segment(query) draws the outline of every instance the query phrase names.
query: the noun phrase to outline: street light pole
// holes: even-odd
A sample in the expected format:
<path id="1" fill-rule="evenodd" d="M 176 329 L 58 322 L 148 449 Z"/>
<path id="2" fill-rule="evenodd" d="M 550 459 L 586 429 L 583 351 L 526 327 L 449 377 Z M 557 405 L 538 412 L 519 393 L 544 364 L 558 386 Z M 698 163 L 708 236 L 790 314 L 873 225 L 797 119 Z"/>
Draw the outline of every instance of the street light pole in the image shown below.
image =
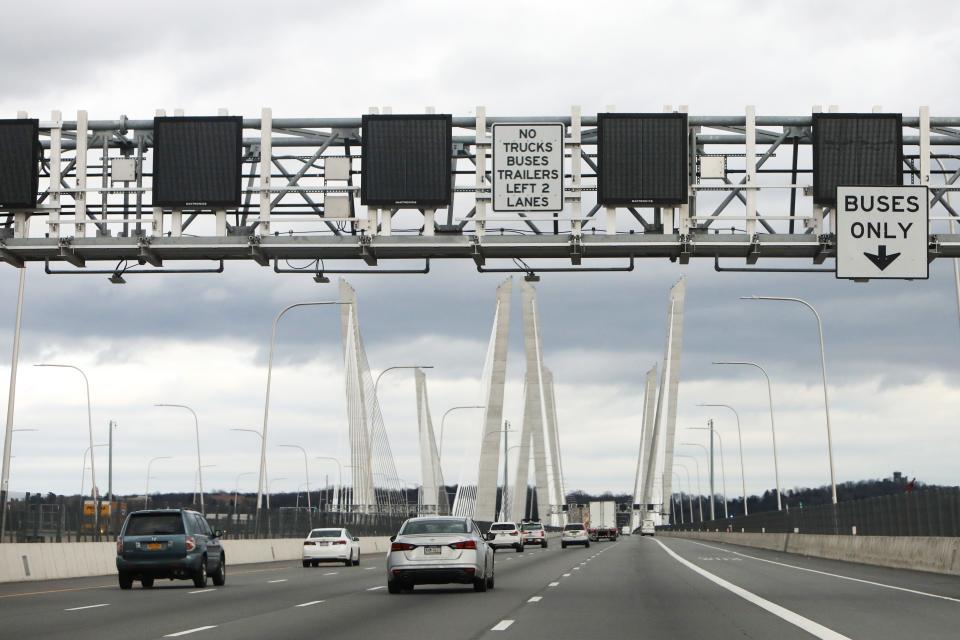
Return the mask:
<path id="1" fill-rule="evenodd" d="M 306 451 L 303 446 L 291 444 L 281 444 L 280 447 L 293 448 L 298 449 L 303 453 L 305 473 L 308 514 L 308 518 L 311 529 L 312 529 L 312 507 L 310 493 L 310 484 L 308 463 L 308 459 Z"/>
<path id="2" fill-rule="evenodd" d="M 25 266 L 19 269 L 18 291 L 15 315 L 15 322 L 11 360 L 11 368 L 8 391 L 8 397 L 2 463 L 2 473 L 0 473 L 0 544 L 4 540 L 6 529 L 7 502 L 9 491 L 10 461 L 11 457 L 17 375 L 21 341 L 22 311 L 26 270 Z"/>
<path id="3" fill-rule="evenodd" d="M 238 502 L 239 482 L 241 477 L 249 475 L 256 475 L 256 472 L 249 471 L 251 472 L 242 472 L 237 475 L 235 483 L 234 513 L 234 519 L 238 521 Z"/>
<path id="4" fill-rule="evenodd" d="M 711 521 L 715 520 L 715 497 L 713 471 L 713 465 L 709 450 L 704 446 L 697 443 L 691 443 L 681 442 L 681 446 L 694 446 L 703 449 L 708 461 L 708 467 L 710 474 L 708 481 L 710 492 L 710 517 Z"/>
<path id="5" fill-rule="evenodd" d="M 700 477 L 699 463 L 696 458 L 692 456 L 681 454 L 675 454 L 675 457 L 680 458 L 686 458 L 692 460 L 695 465 L 697 479 L 698 497 L 698 507 L 700 518 L 700 522 L 703 523 L 704 519 L 702 505 L 702 489 Z"/>
<path id="6" fill-rule="evenodd" d="M 504 486 L 501 498 L 501 513 L 506 519 L 508 512 L 506 508 L 507 504 L 508 490 L 507 481 L 508 483 L 508 461 L 507 456 L 508 450 L 507 448 L 508 434 L 511 430 L 509 421 L 504 420 L 504 429 L 500 430 L 495 430 L 489 431 L 484 434 L 484 438 L 495 433 L 504 433 L 504 472 L 503 476 Z"/>
<path id="7" fill-rule="evenodd" d="M 727 491 L 725 483 L 725 468 L 722 438 L 720 432 L 715 430 L 712 419 L 709 421 L 710 427 L 690 427 L 691 430 L 711 430 L 717 439 L 719 444 L 721 463 L 721 475 L 724 500 L 724 517 L 729 518 Z"/>
<path id="8" fill-rule="evenodd" d="M 199 432 L 199 424 L 196 412 L 188 406 L 180 404 L 157 403 L 155 407 L 181 408 L 190 412 L 194 418 L 195 424 L 196 454 L 197 452 L 197 475 L 199 480 L 200 502 L 201 513 L 206 516 L 204 504 L 203 493 L 202 465 L 201 460 Z"/>
<path id="9" fill-rule="evenodd" d="M 691 485 L 689 470 L 683 465 L 678 463 L 674 463 L 675 468 L 679 468 L 683 469 L 687 477 L 688 495 L 689 513 L 689 517 L 691 524 L 694 524 L 694 519 L 692 501 L 692 483 Z M 682 494 L 681 496 L 681 511 L 682 509 Z"/>
<path id="10" fill-rule="evenodd" d="M 456 410 L 473 409 L 485 409 L 485 405 L 464 405 L 460 406 L 457 406 L 450 408 L 444 412 L 441 421 L 441 425 L 438 449 L 438 456 L 442 470 L 442 455 L 444 436 L 444 424 L 448 414 Z"/>
<path id="11" fill-rule="evenodd" d="M 700 403 L 696 406 L 705 407 L 723 407 L 732 411 L 735 414 L 738 433 L 739 448 L 741 472 L 742 490 L 744 509 L 744 515 L 749 515 L 745 482 L 745 477 L 743 453 L 742 438 L 739 416 L 738 412 L 731 406 L 725 404 L 715 403 Z M 721 446 L 721 456 L 722 454 L 722 444 Z"/>
<path id="12" fill-rule="evenodd" d="M 740 365 L 751 366 L 759 369 L 766 379 L 768 390 L 768 396 L 773 447 L 773 452 L 776 484 L 777 488 L 777 501 L 778 511 L 782 510 L 781 490 L 776 439 L 772 394 L 772 386 L 769 376 L 764 368 L 757 363 L 743 361 L 745 362 L 714 362 L 715 365 Z"/>
<path id="13" fill-rule="evenodd" d="M 278 313 L 273 322 L 268 360 L 268 366 L 265 396 L 263 426 L 261 432 L 261 450 L 256 511 L 256 528 L 259 532 L 260 523 L 259 519 L 264 483 L 266 476 L 266 453 L 272 374 L 272 368 L 275 350 L 278 324 L 282 317 L 289 311 L 295 308 L 310 306 L 320 306 L 352 304 L 348 302 L 334 301 L 318 301 L 314 302 L 303 302 L 291 304 L 285 307 Z M 267 492 L 269 496 L 269 486 Z"/>
<path id="14" fill-rule="evenodd" d="M 747 300 L 762 300 L 794 302 L 803 305 L 813 313 L 817 321 L 821 361 L 821 368 L 825 409 L 828 450 L 833 505 L 838 503 L 835 474 L 829 401 L 822 322 L 820 315 L 812 305 L 803 299 L 791 297 L 767 296 L 750 296 L 740 298 Z"/>
<path id="15" fill-rule="evenodd" d="M 43 363 L 33 365 L 39 367 L 51 367 L 72 369 L 80 373 L 84 380 L 85 384 L 87 405 L 88 423 L 88 434 L 91 460 L 92 497 L 94 504 L 94 521 L 93 525 L 95 541 L 99 541 L 99 507 L 97 498 L 98 494 L 96 484 L 95 465 L 94 460 L 92 428 L 92 415 L 90 397 L 89 382 L 87 377 L 83 370 L 73 365 L 63 364 L 54 364 Z M 16 349 L 19 350 L 19 344 Z"/>
<path id="16" fill-rule="evenodd" d="M 326 460 L 335 462 L 338 468 L 338 479 L 337 492 L 335 497 L 338 508 L 340 505 L 340 494 L 343 490 L 342 483 L 342 467 L 341 462 L 337 458 L 330 456 L 318 456 L 314 459 L 321 460 Z"/>
<path id="17" fill-rule="evenodd" d="M 153 463 L 158 460 L 171 459 L 171 456 L 160 456 L 152 458 L 148 461 L 146 479 L 144 506 L 145 511 L 148 507 L 149 493 L 149 489 L 151 474 L 151 468 Z"/>
<path id="18" fill-rule="evenodd" d="M 258 430 L 249 428 L 230 428 L 229 430 L 233 431 L 242 432 L 252 433 L 256 435 L 262 441 L 263 438 L 261 433 Z M 266 497 L 266 507 L 269 511 L 270 507 L 269 492 Z M 266 463 L 264 463 L 264 472 L 266 477 L 269 477 L 267 471 L 266 467 Z"/>

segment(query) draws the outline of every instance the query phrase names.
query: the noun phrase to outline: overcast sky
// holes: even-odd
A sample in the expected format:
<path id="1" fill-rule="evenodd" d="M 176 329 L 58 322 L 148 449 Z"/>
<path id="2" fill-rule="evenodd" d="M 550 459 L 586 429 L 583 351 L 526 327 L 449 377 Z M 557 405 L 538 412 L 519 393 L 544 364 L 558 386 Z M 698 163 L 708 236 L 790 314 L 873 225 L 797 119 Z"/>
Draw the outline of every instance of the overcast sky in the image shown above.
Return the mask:
<path id="1" fill-rule="evenodd" d="M 0 29 L 0 117 L 14 117 L 21 108 L 42 119 L 57 108 L 70 120 L 82 108 L 94 119 L 150 118 L 158 107 L 212 115 L 220 107 L 255 118 L 266 105 L 276 116 L 360 116 L 372 105 L 391 105 L 395 112 L 422 112 L 425 106 L 462 116 L 483 104 L 491 115 L 563 115 L 576 103 L 589 115 L 613 105 L 624 111 L 659 111 L 663 104 L 688 104 L 692 114 L 737 115 L 752 103 L 760 114 L 805 115 L 813 104 L 834 104 L 852 112 L 877 106 L 911 115 L 927 104 L 935 115 L 960 115 L 954 79 L 960 74 L 959 6 L 952 2 L 926 3 L 923 13 L 905 14 L 903 2 L 700 2 L 502 3 L 350 2 L 301 3 L 173 2 L 158 9 L 127 2 L 7 5 Z M 683 274 L 689 276 L 679 404 L 679 440 L 705 442 L 702 432 L 682 431 L 714 417 L 724 439 L 729 493 L 739 493 L 735 424 L 729 411 L 696 408 L 698 402 L 727 402 L 740 410 L 748 491 L 762 491 L 774 485 L 766 388 L 756 372 L 710 366 L 714 359 L 747 359 L 764 363 L 772 377 L 783 488 L 824 484 L 828 481 L 823 403 L 815 322 L 800 306 L 740 301 L 741 294 L 804 296 L 824 317 L 838 480 L 855 480 L 903 472 L 929 482 L 957 484 L 960 332 L 951 263 L 936 260 L 927 282 L 853 284 L 822 274 L 717 274 L 705 259 L 686 266 L 646 259 L 631 274 L 547 274 L 537 286 L 545 361 L 554 371 L 567 489 L 627 491 L 634 480 L 644 372 L 662 357 L 668 289 Z M 188 403 L 198 411 L 207 488 L 233 489 L 238 473 L 257 470 L 257 438 L 227 428 L 258 427 L 262 420 L 267 340 L 273 314 L 291 301 L 336 298 L 336 284 L 316 285 L 308 276 L 280 275 L 252 264 L 229 264 L 224 275 L 129 277 L 127 286 L 113 286 L 103 277 L 50 276 L 34 263 L 28 274 L 15 426 L 41 430 L 15 434 L 11 490 L 77 492 L 87 439 L 83 387 L 75 372 L 30 367 L 39 362 L 75 363 L 90 376 L 96 442 L 107 442 L 107 421 L 116 419 L 115 491 L 143 492 L 146 461 L 153 456 L 173 456 L 154 465 L 152 489 L 191 490 L 195 463 L 193 424 L 187 412 L 151 407 L 156 402 Z M 353 276 L 368 355 L 374 372 L 393 365 L 432 364 L 428 379 L 435 429 L 449 406 L 477 403 L 498 278 L 465 264 L 439 262 L 429 276 Z M 346 456 L 345 402 L 338 319 L 333 309 L 311 309 L 289 316 L 281 331 L 272 402 L 271 442 L 303 444 L 312 456 Z M 384 376 L 379 393 L 400 476 L 410 483 L 418 481 L 414 385 L 408 371 Z M 511 333 L 506 418 L 521 422 L 522 336 L 516 295 Z M 463 445 L 480 436 L 466 411 L 448 418 L 444 462 L 448 480 L 456 480 Z M 299 452 L 270 447 L 273 489 L 293 491 L 305 480 Z M 17 271 L 0 266 L 0 349 L 11 345 Z M 315 460 L 310 469 L 314 484 L 335 468 Z M 106 457 L 97 451 L 98 476 L 105 479 Z M 255 488 L 250 476 L 241 479 L 240 490 Z"/>

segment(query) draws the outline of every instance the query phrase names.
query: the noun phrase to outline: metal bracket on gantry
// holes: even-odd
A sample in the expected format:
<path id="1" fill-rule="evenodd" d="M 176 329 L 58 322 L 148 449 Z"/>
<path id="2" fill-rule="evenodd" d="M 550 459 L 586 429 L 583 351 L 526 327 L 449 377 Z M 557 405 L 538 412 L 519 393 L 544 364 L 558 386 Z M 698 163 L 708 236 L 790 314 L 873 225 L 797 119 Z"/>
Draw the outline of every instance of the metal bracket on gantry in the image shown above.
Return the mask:
<path id="1" fill-rule="evenodd" d="M 372 237 L 365 234 L 360 236 L 360 241 L 359 245 L 360 253 L 360 257 L 370 266 L 377 266 L 377 259 L 372 250 Z"/>
<path id="2" fill-rule="evenodd" d="M 678 262 L 685 265 L 689 263 L 690 259 L 693 255 L 694 251 L 694 235 L 681 235 L 679 241 L 679 245 Z"/>
<path id="3" fill-rule="evenodd" d="M 77 255 L 72 248 L 72 238 L 67 237 L 59 239 L 59 253 L 61 258 L 72 265 L 78 268 L 86 267 L 84 259 Z"/>
<path id="4" fill-rule="evenodd" d="M 752 265 L 756 264 L 761 254 L 760 248 L 759 235 L 755 233 L 752 235 L 746 258 L 746 263 Z"/>
<path id="5" fill-rule="evenodd" d="M 261 240 L 260 236 L 254 235 L 250 235 L 248 238 L 248 245 L 251 258 L 261 266 L 270 266 L 270 260 L 263 251 L 261 245 Z"/>
<path id="6" fill-rule="evenodd" d="M 24 268 L 24 261 L 20 258 L 7 250 L 5 243 L 0 243 L 0 260 L 18 268 Z"/>
<path id="7" fill-rule="evenodd" d="M 154 267 L 162 267 L 162 260 L 159 256 L 150 246 L 151 240 L 147 237 L 140 237 L 138 244 L 139 248 L 138 261 L 142 263 L 147 263 Z"/>
<path id="8" fill-rule="evenodd" d="M 573 235 L 570 240 L 570 259 L 572 265 L 582 265 L 583 247 L 581 237 L 577 235 Z"/>
<path id="9" fill-rule="evenodd" d="M 819 247 L 813 259 L 814 264 L 820 265 L 824 263 L 827 258 L 835 255 L 835 250 L 832 239 L 831 234 L 822 234 L 818 237 Z"/>
<path id="10" fill-rule="evenodd" d="M 940 256 L 941 252 L 941 244 L 938 236 L 933 234 L 930 238 L 928 246 L 928 263 L 933 262 L 933 260 Z"/>
<path id="11" fill-rule="evenodd" d="M 471 257 L 478 268 L 483 266 L 486 264 L 485 257 L 482 252 L 482 248 L 478 237 L 474 236 L 471 240 Z"/>

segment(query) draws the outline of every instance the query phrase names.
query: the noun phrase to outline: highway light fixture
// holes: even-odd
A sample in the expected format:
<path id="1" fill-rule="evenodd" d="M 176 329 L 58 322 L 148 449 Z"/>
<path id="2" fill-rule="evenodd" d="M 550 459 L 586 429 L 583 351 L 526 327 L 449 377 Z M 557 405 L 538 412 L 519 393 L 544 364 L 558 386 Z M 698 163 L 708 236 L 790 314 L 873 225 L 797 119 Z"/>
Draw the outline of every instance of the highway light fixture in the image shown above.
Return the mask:
<path id="1" fill-rule="evenodd" d="M 108 278 L 111 283 L 116 284 L 126 284 L 126 280 L 122 277 L 122 273 L 118 271 L 119 272 L 115 272 Z"/>
<path id="2" fill-rule="evenodd" d="M 315 275 L 313 279 L 316 283 L 323 284 L 330 284 L 330 279 L 321 272 Z"/>

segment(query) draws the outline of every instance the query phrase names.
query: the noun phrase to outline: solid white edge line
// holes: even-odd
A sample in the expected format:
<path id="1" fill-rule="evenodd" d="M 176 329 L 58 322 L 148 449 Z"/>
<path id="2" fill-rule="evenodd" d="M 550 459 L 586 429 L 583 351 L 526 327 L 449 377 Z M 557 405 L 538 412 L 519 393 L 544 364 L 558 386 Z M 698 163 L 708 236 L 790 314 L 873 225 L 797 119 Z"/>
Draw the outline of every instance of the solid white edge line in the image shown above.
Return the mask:
<path id="1" fill-rule="evenodd" d="M 108 602 L 103 604 L 98 604 L 83 606 L 64 609 L 64 611 L 76 611 L 97 608 L 109 606 Z"/>
<path id="2" fill-rule="evenodd" d="M 673 558 L 683 565 L 710 581 L 774 615 L 822 640 L 849 640 L 851 639 L 803 616 L 752 593 L 709 572 L 682 557 L 658 540 L 653 540 Z"/>
<path id="3" fill-rule="evenodd" d="M 197 632 L 215 628 L 217 625 L 208 625 L 210 626 L 205 626 L 165 635 L 162 637 L 177 637 Z"/>
<path id="4" fill-rule="evenodd" d="M 501 621 L 491 628 L 491 631 L 503 631 L 509 628 L 515 621 L 506 619 Z"/>
<path id="5" fill-rule="evenodd" d="M 296 605 L 294 606 L 297 607 L 305 607 L 326 602 L 323 600 L 319 600 L 315 601 L 312 601 Z"/>
<path id="6" fill-rule="evenodd" d="M 688 541 L 705 547 L 730 553 L 746 558 L 798 570 L 874 586 L 895 590 L 928 597 L 960 603 L 960 599 L 942 595 L 871 581 L 798 566 L 762 558 L 723 548 L 709 545 L 691 540 Z"/>
<path id="7" fill-rule="evenodd" d="M 530 603 L 534 603 L 538 602 L 542 600 L 542 596 L 534 596 L 530 598 L 529 598 L 527 602 Z"/>

